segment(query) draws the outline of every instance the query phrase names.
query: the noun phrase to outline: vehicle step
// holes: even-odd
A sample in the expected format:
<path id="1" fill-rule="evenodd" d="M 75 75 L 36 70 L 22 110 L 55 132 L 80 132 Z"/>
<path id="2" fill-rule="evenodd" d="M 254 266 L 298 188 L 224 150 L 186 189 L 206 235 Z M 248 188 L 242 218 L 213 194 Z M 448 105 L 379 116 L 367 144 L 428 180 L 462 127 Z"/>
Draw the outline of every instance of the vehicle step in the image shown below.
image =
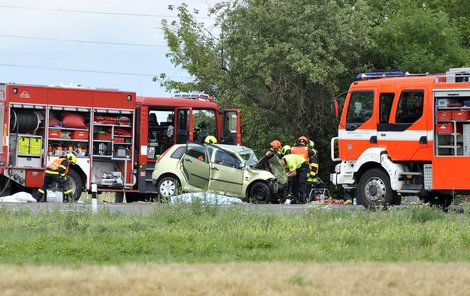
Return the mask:
<path id="1" fill-rule="evenodd" d="M 401 189 L 402 190 L 421 190 L 423 189 L 423 185 L 421 184 L 404 184 Z"/>
<path id="2" fill-rule="evenodd" d="M 398 193 L 402 193 L 413 194 L 417 194 L 421 192 L 421 190 L 406 190 L 400 189 L 402 190 L 397 190 Z"/>
<path id="3" fill-rule="evenodd" d="M 421 176 L 422 174 L 422 172 L 402 172 L 400 173 L 399 174 L 399 175 L 404 176 Z"/>

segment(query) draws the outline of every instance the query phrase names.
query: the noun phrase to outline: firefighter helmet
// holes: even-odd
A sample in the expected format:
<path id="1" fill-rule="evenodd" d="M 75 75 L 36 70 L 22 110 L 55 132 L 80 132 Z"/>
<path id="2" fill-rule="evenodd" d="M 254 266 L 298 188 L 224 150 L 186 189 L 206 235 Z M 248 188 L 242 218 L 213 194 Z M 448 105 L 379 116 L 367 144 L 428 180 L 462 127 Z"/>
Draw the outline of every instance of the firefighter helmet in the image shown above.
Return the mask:
<path id="1" fill-rule="evenodd" d="M 77 158 L 74 153 L 68 153 L 66 157 L 67 161 L 72 164 L 75 164 L 77 160 Z"/>
<path id="2" fill-rule="evenodd" d="M 297 140 L 296 142 L 299 143 L 304 143 L 302 144 L 307 145 L 309 143 L 309 139 L 305 136 L 300 136 Z"/>
<path id="3" fill-rule="evenodd" d="M 273 140 L 270 144 L 272 148 L 276 149 L 280 149 L 281 147 L 282 146 L 280 141 L 278 140 Z"/>
<path id="4" fill-rule="evenodd" d="M 217 139 L 213 136 L 209 135 L 211 136 L 207 136 L 204 141 L 207 144 L 217 144 Z"/>

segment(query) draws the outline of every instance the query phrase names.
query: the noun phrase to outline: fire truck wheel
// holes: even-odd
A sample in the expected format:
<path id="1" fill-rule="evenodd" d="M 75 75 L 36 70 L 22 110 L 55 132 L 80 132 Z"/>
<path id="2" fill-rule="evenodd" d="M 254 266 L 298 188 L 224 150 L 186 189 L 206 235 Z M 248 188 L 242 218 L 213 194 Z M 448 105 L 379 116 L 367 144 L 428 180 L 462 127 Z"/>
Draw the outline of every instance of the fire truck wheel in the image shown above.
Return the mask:
<path id="1" fill-rule="evenodd" d="M 266 183 L 262 182 L 255 182 L 251 187 L 249 191 L 249 193 L 248 200 L 252 203 L 256 203 L 260 204 L 269 203 L 271 200 L 271 191 L 269 187 Z"/>
<path id="2" fill-rule="evenodd" d="M 397 202 L 396 193 L 391 189 L 389 176 L 386 172 L 381 169 L 374 168 L 367 171 L 362 175 L 360 179 L 358 188 L 356 192 L 358 204 L 362 205 L 367 208 L 374 207 L 378 207 L 393 204 Z"/>
<path id="3" fill-rule="evenodd" d="M 83 190 L 83 182 L 80 176 L 75 170 L 71 169 L 66 176 L 67 181 L 68 180 L 73 193 L 72 194 L 72 200 L 77 202 L 80 198 L 81 194 Z"/>
<path id="4" fill-rule="evenodd" d="M 160 197 L 164 199 L 168 198 L 172 196 L 178 195 L 179 191 L 179 182 L 177 178 L 172 176 L 168 176 L 163 178 L 159 181 L 157 186 L 158 192 Z"/>

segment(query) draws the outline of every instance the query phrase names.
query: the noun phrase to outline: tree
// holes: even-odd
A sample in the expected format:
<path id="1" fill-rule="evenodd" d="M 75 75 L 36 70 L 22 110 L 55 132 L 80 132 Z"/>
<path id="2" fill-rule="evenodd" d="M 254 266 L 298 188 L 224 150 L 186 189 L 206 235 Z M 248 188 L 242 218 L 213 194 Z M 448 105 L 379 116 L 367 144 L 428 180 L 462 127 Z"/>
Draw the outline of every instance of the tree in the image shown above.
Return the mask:
<path id="1" fill-rule="evenodd" d="M 242 108 L 244 144 L 255 148 L 257 152 L 262 152 L 273 139 L 279 139 L 291 145 L 298 134 L 306 134 L 314 139 L 320 152 L 322 170 L 319 171 L 325 177 L 332 169 L 329 157 L 329 140 L 336 132 L 336 122 L 329 117 L 330 98 L 348 87 L 357 72 L 376 69 L 392 69 L 399 68 L 414 72 L 443 71 L 451 66 L 460 66 L 466 62 L 463 57 L 468 49 L 468 35 L 463 34 L 457 25 L 459 18 L 469 19 L 466 15 L 434 0 L 236 0 L 218 4 L 211 12 L 216 18 L 217 34 L 206 29 L 198 20 L 198 12 L 190 13 L 185 4 L 178 7 L 178 21 L 163 21 L 164 32 L 170 48 L 168 56 L 173 63 L 187 70 L 194 80 L 189 83 L 168 80 L 163 73 L 158 80 L 169 89 L 188 91 L 202 90 L 214 96 L 221 105 Z"/>

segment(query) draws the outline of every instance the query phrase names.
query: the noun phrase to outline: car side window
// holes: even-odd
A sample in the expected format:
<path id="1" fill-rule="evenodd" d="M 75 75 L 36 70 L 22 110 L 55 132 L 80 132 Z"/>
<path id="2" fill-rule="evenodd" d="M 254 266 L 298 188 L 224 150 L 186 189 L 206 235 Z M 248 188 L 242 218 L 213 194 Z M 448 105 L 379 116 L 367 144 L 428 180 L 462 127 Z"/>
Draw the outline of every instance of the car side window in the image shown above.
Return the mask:
<path id="1" fill-rule="evenodd" d="M 184 146 L 180 147 L 178 147 L 171 155 L 170 157 L 176 159 L 181 159 L 182 155 L 185 153 L 186 147 Z"/>
<path id="2" fill-rule="evenodd" d="M 188 147 L 185 154 L 198 160 L 202 161 L 206 161 L 206 154 L 205 149 L 203 146 L 197 145 L 191 145 L 193 146 L 188 146 Z"/>
<path id="3" fill-rule="evenodd" d="M 238 158 L 223 150 L 220 149 L 216 150 L 214 162 L 221 165 L 236 168 L 240 168 L 240 164 L 241 162 Z"/>

